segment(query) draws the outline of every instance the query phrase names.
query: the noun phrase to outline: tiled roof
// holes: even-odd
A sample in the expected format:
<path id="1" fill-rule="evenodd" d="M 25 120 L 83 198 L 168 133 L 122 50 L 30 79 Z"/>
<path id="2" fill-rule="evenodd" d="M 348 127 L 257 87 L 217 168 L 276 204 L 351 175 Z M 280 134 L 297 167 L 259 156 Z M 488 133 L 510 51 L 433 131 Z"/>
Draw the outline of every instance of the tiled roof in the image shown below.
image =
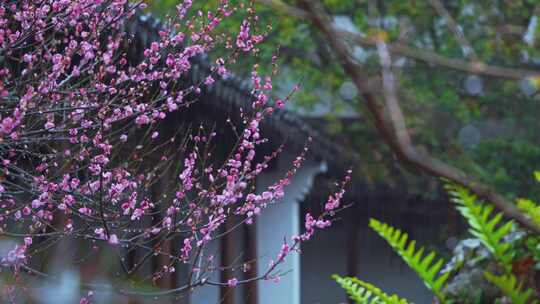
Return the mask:
<path id="1" fill-rule="evenodd" d="M 271 133 L 277 133 L 286 140 L 288 146 L 292 145 L 296 148 L 302 148 L 309 137 L 313 139 L 310 151 L 311 155 L 326 161 L 331 165 L 341 169 L 345 166 L 351 166 L 355 158 L 353 154 L 348 152 L 344 145 L 337 142 L 329 136 L 291 111 L 276 109 L 273 115 L 266 120 L 263 127 Z M 223 107 L 224 112 L 233 109 L 240 109 L 249 110 L 253 97 L 251 92 L 250 81 L 232 75 L 224 79 L 218 79 L 203 93 L 214 97 L 201 99 L 205 102 L 212 102 L 212 107 Z M 138 14 L 127 26 L 128 32 L 133 35 L 132 39 L 138 56 L 142 56 L 142 50 L 152 42 L 158 40 L 158 31 L 162 25 L 159 20 L 148 14 L 144 15 Z M 192 83 L 202 83 L 210 73 L 210 64 L 207 56 L 198 56 L 192 62 L 192 67 L 188 73 L 185 81 Z"/>

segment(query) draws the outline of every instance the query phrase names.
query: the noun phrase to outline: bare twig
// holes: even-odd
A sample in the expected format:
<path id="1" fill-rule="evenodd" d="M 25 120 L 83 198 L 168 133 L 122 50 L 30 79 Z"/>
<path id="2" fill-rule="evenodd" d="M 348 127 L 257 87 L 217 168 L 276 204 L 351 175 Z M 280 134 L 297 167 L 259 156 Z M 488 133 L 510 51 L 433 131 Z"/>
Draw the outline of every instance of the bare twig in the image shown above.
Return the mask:
<path id="1" fill-rule="evenodd" d="M 465 56 L 470 58 L 474 62 L 478 62 L 480 61 L 475 52 L 472 46 L 465 36 L 461 28 L 454 19 L 445 7 L 443 3 L 439 0 L 427 0 L 430 4 L 445 21 L 448 26 L 453 33 L 456 39 L 460 45 Z"/>

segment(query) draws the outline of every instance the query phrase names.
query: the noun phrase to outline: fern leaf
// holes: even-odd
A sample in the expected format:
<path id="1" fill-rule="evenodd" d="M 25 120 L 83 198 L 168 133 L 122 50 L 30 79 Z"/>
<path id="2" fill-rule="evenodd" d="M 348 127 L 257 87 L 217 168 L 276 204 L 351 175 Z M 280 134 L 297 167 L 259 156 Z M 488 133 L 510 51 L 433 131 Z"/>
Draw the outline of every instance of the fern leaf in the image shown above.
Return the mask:
<path id="1" fill-rule="evenodd" d="M 472 235 L 479 239 L 482 243 L 493 255 L 497 259 L 507 272 L 511 271 L 513 255 L 510 244 L 504 242 L 504 237 L 513 229 L 513 221 L 504 222 L 502 213 L 493 214 L 493 206 L 486 204 L 477 201 L 477 198 L 464 188 L 456 185 L 447 184 L 446 188 L 452 199 L 458 205 L 457 209 L 468 221 L 470 228 L 469 230 Z"/>
<path id="2" fill-rule="evenodd" d="M 529 303 L 534 304 L 538 303 L 537 299 L 531 302 L 527 302 L 533 293 L 533 289 L 522 290 L 521 284 L 517 284 L 517 280 L 515 276 L 511 274 L 507 275 L 497 276 L 488 272 L 485 272 L 484 275 L 486 279 L 495 285 L 510 299 L 513 304 L 525 304 Z"/>
<path id="3" fill-rule="evenodd" d="M 536 225 L 540 226 L 540 205 L 537 204 L 531 200 L 527 199 L 518 199 L 517 202 L 517 207 L 531 219 Z M 536 172 L 539 173 L 540 175 L 540 172 Z"/>
<path id="4" fill-rule="evenodd" d="M 443 258 L 434 263 L 436 255 L 433 251 L 424 256 L 424 247 L 416 249 L 416 242 L 413 240 L 407 244 L 408 235 L 400 230 L 378 221 L 374 219 L 370 219 L 370 227 L 374 230 L 391 245 L 394 249 L 414 271 L 418 274 L 425 284 L 436 296 L 443 304 L 445 299 L 443 292 L 442 294 L 443 287 L 448 277 L 449 273 L 445 273 L 437 277 L 444 263 Z"/>
<path id="5" fill-rule="evenodd" d="M 540 171 L 535 171 L 534 174 L 534 176 L 537 182 L 540 182 Z"/>
<path id="6" fill-rule="evenodd" d="M 355 303 L 360 304 L 406 304 L 410 303 L 406 299 L 400 298 L 396 295 L 389 295 L 384 292 L 377 287 L 371 284 L 353 277 L 341 277 L 337 275 L 333 275 L 332 277 L 342 288 L 346 290 L 350 297 Z"/>
<path id="7" fill-rule="evenodd" d="M 358 304 L 374 304 L 378 303 L 378 298 L 375 296 L 373 296 L 373 293 L 362 287 L 357 284 L 353 283 L 352 280 L 334 275 L 333 278 L 347 293 L 354 302 Z"/>

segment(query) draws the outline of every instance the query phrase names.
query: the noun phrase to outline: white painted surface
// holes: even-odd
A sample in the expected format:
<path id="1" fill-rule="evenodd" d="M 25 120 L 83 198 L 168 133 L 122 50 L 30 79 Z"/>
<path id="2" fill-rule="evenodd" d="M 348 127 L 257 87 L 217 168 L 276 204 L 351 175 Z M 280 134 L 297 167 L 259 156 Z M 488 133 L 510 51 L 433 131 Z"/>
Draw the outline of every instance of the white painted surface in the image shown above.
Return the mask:
<path id="1" fill-rule="evenodd" d="M 197 304 L 215 304 L 220 303 L 219 298 L 219 287 L 217 286 L 203 285 L 205 286 L 199 287 L 194 289 L 193 293 L 190 294 L 190 303 Z M 220 263 L 220 250 L 219 241 L 211 241 L 206 248 L 206 252 L 203 253 L 204 259 L 207 260 L 210 255 L 213 255 L 213 259 L 214 263 Z M 220 274 L 217 270 L 209 280 L 215 281 L 219 281 L 220 277 Z"/>
<path id="2" fill-rule="evenodd" d="M 259 274 L 265 273 L 269 267 L 270 261 L 275 260 L 277 256 L 285 238 L 290 241 L 292 235 L 299 235 L 301 221 L 299 204 L 310 189 L 315 175 L 326 169 L 324 165 L 308 160 L 303 165 L 292 180 L 290 185 L 286 187 L 284 199 L 268 207 L 257 220 L 257 253 L 259 258 L 258 265 Z M 286 274 L 280 277 L 279 283 L 271 281 L 258 281 L 259 304 L 300 304 L 300 256 L 292 252 L 278 268 L 278 272 L 286 272 Z M 277 168 L 259 177 L 257 181 L 257 189 L 262 192 L 267 187 L 284 176 L 285 172 L 291 167 L 295 155 L 282 154 L 278 159 Z"/>

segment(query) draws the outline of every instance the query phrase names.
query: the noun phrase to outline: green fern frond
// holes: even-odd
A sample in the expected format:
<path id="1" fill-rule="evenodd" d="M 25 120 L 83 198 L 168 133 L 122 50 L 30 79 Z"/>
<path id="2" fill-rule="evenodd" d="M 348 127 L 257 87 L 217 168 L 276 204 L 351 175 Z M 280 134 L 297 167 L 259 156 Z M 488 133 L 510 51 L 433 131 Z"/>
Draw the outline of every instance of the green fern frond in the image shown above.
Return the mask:
<path id="1" fill-rule="evenodd" d="M 407 304 L 409 303 L 406 299 L 400 298 L 396 295 L 389 295 L 385 293 L 377 287 L 371 284 L 353 277 L 341 277 L 337 275 L 333 275 L 332 277 L 347 293 L 353 301 L 358 304 Z"/>
<path id="2" fill-rule="evenodd" d="M 420 277 L 424 282 L 425 285 L 433 292 L 440 301 L 444 303 L 445 298 L 443 292 L 442 294 L 443 287 L 450 273 L 448 272 L 436 277 L 444 263 L 444 259 L 440 259 L 436 262 L 432 263 L 435 259 L 436 255 L 434 251 L 424 256 L 424 248 L 420 247 L 418 250 L 415 246 L 416 242 L 413 240 L 407 244 L 408 236 L 407 234 L 384 223 L 378 221 L 374 219 L 370 219 L 370 227 L 374 230 L 391 245 L 394 249 L 404 260 Z"/>
<path id="3" fill-rule="evenodd" d="M 355 283 L 349 278 L 342 278 L 334 274 L 333 278 L 347 293 L 354 302 L 358 304 L 373 304 L 380 303 L 378 298 L 374 293 L 359 285 Z"/>
<path id="4" fill-rule="evenodd" d="M 511 300 L 513 304 L 525 304 L 529 303 L 532 304 L 536 304 L 538 303 L 537 299 L 531 302 L 527 302 L 533 293 L 533 289 L 522 290 L 521 284 L 517 284 L 517 280 L 515 276 L 511 274 L 507 275 L 497 276 L 488 272 L 485 272 L 484 275 L 488 281 L 500 288 L 503 293 Z"/>
<path id="5" fill-rule="evenodd" d="M 531 200 L 527 199 L 518 199 L 517 202 L 517 207 L 533 221 L 536 225 L 540 226 L 540 205 L 537 204 Z"/>
<path id="6" fill-rule="evenodd" d="M 458 204 L 457 210 L 466 218 L 470 226 L 469 232 L 480 240 L 484 246 L 488 249 L 501 264 L 507 272 L 511 271 L 513 255 L 510 244 L 503 241 L 504 237 L 511 232 L 513 225 L 513 221 L 504 222 L 502 213 L 497 213 L 493 216 L 493 206 L 479 202 L 475 195 L 470 194 L 468 190 L 460 186 L 447 184 L 446 189 L 451 196 L 453 201 Z"/>
<path id="7" fill-rule="evenodd" d="M 533 174 L 535 178 L 536 181 L 539 182 L 540 182 L 540 171 L 534 171 L 534 174 Z"/>

